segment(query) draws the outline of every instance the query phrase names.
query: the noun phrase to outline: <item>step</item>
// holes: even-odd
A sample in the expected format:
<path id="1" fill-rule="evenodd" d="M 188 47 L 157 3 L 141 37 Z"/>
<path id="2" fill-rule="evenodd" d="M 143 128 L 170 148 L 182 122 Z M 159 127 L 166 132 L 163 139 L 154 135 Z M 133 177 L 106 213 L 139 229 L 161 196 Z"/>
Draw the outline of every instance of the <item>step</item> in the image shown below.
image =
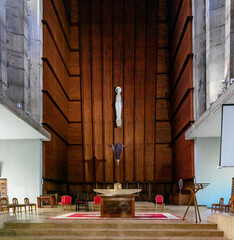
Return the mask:
<path id="1" fill-rule="evenodd" d="M 99 229 L 89 229 L 91 228 L 83 229 L 52 228 L 46 229 L 43 228 L 39 229 L 32 229 L 34 228 L 26 229 L 22 228 L 14 229 L 6 228 L 8 229 L 0 229 L 0 236 L 10 236 L 14 235 L 21 236 L 68 236 L 66 237 L 75 236 L 101 236 L 105 237 L 110 236 L 143 236 L 147 237 L 150 236 L 154 237 L 159 236 L 157 237 L 164 236 L 187 236 L 208 237 L 223 237 L 223 231 L 212 229 L 143 229 L 139 228 L 135 229 L 111 229 L 107 228 Z"/>
<path id="2" fill-rule="evenodd" d="M 139 237 L 135 236 L 133 237 L 124 237 L 120 236 L 120 237 L 111 236 L 105 237 L 102 236 L 82 237 L 83 236 L 79 237 L 55 236 L 35 237 L 30 237 L 32 236 L 26 237 L 25 236 L 21 237 L 12 236 L 10 237 L 1 237 L 1 240 L 106 240 L 146 240 L 146 237 Z M 181 237 L 183 236 L 177 237 L 173 237 L 169 236 L 171 237 L 147 237 L 147 240 L 228 240 L 227 238 L 221 237 L 201 237 L 195 236 L 197 237 L 187 237 L 189 236 Z"/>
<path id="3" fill-rule="evenodd" d="M 125 221 L 110 223 L 110 221 L 103 220 L 103 222 L 101 223 L 97 223 L 97 221 L 91 221 L 93 222 L 88 221 L 87 223 L 83 221 L 82 222 L 74 223 L 75 219 L 73 222 L 65 223 L 58 222 L 58 223 L 45 222 L 41 223 L 23 222 L 8 222 L 4 224 L 5 229 L 9 229 L 10 228 L 14 229 L 23 228 L 29 228 L 38 229 L 42 228 L 46 229 L 51 228 L 64 228 L 73 229 L 71 228 L 81 229 L 85 228 L 92 229 L 104 228 L 113 229 L 111 228 L 118 229 L 131 229 L 135 228 L 135 229 L 139 228 L 148 229 L 202 229 L 217 229 L 217 224 L 195 224 L 191 223 L 187 224 L 169 223 L 168 224 L 162 223 L 142 223 L 142 221 L 138 223 L 134 222 L 134 223 Z"/>

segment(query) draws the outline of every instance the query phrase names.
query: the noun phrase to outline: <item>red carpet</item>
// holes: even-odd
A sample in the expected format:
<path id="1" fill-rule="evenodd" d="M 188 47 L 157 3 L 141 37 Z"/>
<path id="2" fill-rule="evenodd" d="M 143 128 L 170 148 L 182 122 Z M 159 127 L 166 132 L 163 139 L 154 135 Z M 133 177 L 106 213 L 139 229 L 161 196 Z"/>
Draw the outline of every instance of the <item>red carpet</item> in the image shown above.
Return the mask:
<path id="1" fill-rule="evenodd" d="M 108 218 L 101 218 L 100 213 L 94 212 L 78 212 L 76 213 L 68 213 L 64 214 L 49 218 L 50 219 L 55 219 L 60 220 L 58 219 L 73 220 L 95 220 L 110 219 Z M 136 213 L 134 218 L 124 218 L 124 220 L 128 220 L 127 219 L 131 220 L 135 219 L 133 220 L 181 220 L 182 218 L 169 213 Z M 123 220 L 123 218 L 113 218 L 116 219 Z"/>

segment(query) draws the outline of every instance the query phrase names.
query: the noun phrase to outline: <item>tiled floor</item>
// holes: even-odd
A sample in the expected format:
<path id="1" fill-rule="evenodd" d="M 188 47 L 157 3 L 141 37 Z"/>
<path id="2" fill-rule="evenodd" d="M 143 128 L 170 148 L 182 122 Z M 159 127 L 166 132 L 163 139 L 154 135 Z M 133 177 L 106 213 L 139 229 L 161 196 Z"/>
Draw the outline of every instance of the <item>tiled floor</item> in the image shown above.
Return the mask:
<path id="1" fill-rule="evenodd" d="M 6 213 L 1 213 L 0 216 L 0 223 L 1 223 L 0 227 L 4 226 L 3 225 L 3 222 L 9 221 L 34 222 L 46 222 L 55 221 L 53 220 L 48 219 L 49 217 L 54 216 L 68 212 L 75 212 L 75 206 L 73 206 L 69 209 L 70 208 L 66 208 L 64 209 L 59 207 L 51 208 L 47 207 L 39 208 L 37 212 L 29 213 L 15 214 L 15 215 L 11 213 L 9 215 Z M 156 212 L 154 204 L 149 202 L 136 202 L 136 212 Z M 166 212 L 168 212 L 178 216 L 183 217 L 185 213 L 187 206 L 167 205 L 166 206 Z M 186 216 L 186 220 L 184 221 L 178 221 L 176 222 L 182 224 L 185 223 L 194 223 L 195 221 L 195 213 L 194 208 L 195 207 L 191 206 Z M 199 206 L 202 222 L 200 223 L 207 223 L 207 216 L 211 216 L 211 210 L 203 206 Z M 92 210 L 92 202 L 89 202 L 89 208 L 91 212 Z M 95 207 L 95 211 L 100 211 L 100 207 Z M 171 220 L 169 220 L 157 220 L 161 222 L 167 222 Z M 80 220 L 76 220 L 74 221 L 78 221 Z M 120 220 L 123 221 L 125 220 Z"/>

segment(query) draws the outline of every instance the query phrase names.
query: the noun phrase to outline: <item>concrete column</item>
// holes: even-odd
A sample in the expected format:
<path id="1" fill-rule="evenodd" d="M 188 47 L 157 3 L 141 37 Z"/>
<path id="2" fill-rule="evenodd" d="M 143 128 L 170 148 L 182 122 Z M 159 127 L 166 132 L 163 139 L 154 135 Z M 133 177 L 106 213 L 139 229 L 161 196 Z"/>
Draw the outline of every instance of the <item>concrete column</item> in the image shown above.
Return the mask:
<path id="1" fill-rule="evenodd" d="M 20 103 L 23 107 L 23 109 L 27 109 L 28 101 L 28 86 L 29 88 L 28 79 L 28 11 L 27 0 L 6 0 L 6 9 L 7 39 L 7 56 L 8 66 L 7 70 L 8 78 L 8 92 L 7 94 L 10 99 L 16 103 Z"/>
<path id="2" fill-rule="evenodd" d="M 217 98 L 220 91 L 222 85 L 220 81 L 224 79 L 224 68 L 225 54 L 224 56 L 225 48 L 225 0 L 206 0 L 206 57 L 207 73 L 206 77 L 207 91 L 207 107 L 214 102 Z"/>
<path id="3" fill-rule="evenodd" d="M 42 85 L 42 63 L 41 59 L 42 55 L 42 25 L 41 21 L 42 17 L 42 1 L 38 0 L 29 0 L 29 16 L 28 20 L 29 24 L 29 49 L 28 53 L 29 57 L 29 78 L 30 83 L 29 100 L 30 104 L 28 110 L 31 114 L 31 117 L 36 121 L 40 123 L 42 119 L 42 91 L 41 93 Z"/>
<path id="4" fill-rule="evenodd" d="M 6 8 L 5 3 L 6 5 L 6 0 L 1 0 L 0 3 L 0 92 L 1 92 L 5 95 L 6 95 L 7 87 L 7 63 L 6 44 Z"/>
<path id="5" fill-rule="evenodd" d="M 195 120 L 198 120 L 201 115 L 206 111 L 206 0 L 192 0 L 193 18 L 193 53 L 194 55 L 193 64 L 194 98 L 195 110 L 194 112 L 195 116 Z"/>
<path id="6" fill-rule="evenodd" d="M 225 11 L 225 81 L 224 86 L 228 87 L 233 80 L 230 79 L 234 78 L 234 0 L 226 0 Z"/>

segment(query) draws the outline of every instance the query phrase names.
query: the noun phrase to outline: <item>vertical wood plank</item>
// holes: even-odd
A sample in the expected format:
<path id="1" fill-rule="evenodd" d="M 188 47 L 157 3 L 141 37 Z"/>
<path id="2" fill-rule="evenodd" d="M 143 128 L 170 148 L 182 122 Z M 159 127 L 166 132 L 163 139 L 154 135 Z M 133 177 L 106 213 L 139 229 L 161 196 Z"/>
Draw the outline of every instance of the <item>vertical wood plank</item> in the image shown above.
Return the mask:
<path id="1" fill-rule="evenodd" d="M 104 178 L 103 173 L 103 139 L 102 132 L 103 134 L 102 127 L 102 67 L 101 63 L 102 58 L 101 39 L 101 4 L 100 0 L 92 0 L 92 13 L 91 11 L 92 17 L 92 24 L 91 31 L 92 29 L 91 40 L 91 52 L 92 70 L 91 68 L 92 74 L 92 102 L 93 106 L 92 110 L 93 118 L 93 141 L 95 161 L 95 174 L 97 182 L 103 182 Z"/>
<path id="2" fill-rule="evenodd" d="M 103 50 L 102 54 L 103 60 L 102 58 L 103 70 L 103 119 L 104 149 L 105 171 L 105 182 L 114 182 L 114 177 L 113 173 L 114 169 L 113 158 L 113 153 L 110 147 L 113 143 L 113 108 L 112 101 L 113 97 L 112 76 L 112 1 L 108 0 L 103 0 L 103 29 L 102 42 Z"/>
<path id="3" fill-rule="evenodd" d="M 113 0 L 113 93 L 117 86 L 119 86 L 123 89 L 123 0 Z M 116 128 L 116 125 L 114 121 L 114 144 L 118 142 L 123 143 L 123 127 L 119 128 Z M 119 180 L 120 182 L 123 181 L 123 153 L 120 160 L 119 173 L 120 173 Z M 115 174 L 115 181 L 117 181 L 117 172 L 118 174 L 116 160 L 115 163 L 115 170 L 114 168 Z M 122 102 L 124 98 L 124 93 L 122 93 Z M 115 95 L 114 93 L 113 101 L 114 102 L 115 100 Z M 127 1 L 124 1 L 125 5 Z M 115 118 L 115 113 L 114 115 L 114 120 Z M 123 120 L 123 116 L 122 114 L 122 118 Z"/>
<path id="4" fill-rule="evenodd" d="M 94 180 L 93 157 L 93 148 L 92 143 L 93 139 L 92 132 L 92 99 L 91 88 L 92 90 L 91 74 L 90 43 L 90 10 L 89 1 L 85 0 L 80 0 L 80 8 L 81 30 L 81 34 L 80 38 L 82 46 L 81 57 L 82 57 L 81 64 L 82 71 L 81 74 L 82 100 L 83 118 L 83 152 L 85 164 L 85 182 L 91 182 Z"/>
<path id="5" fill-rule="evenodd" d="M 135 180 L 140 182 L 144 181 L 144 140 L 145 142 L 144 135 L 144 130 L 145 113 L 144 115 L 145 107 L 145 0 L 136 1 L 135 10 L 135 69 L 135 147 Z"/>
<path id="6" fill-rule="evenodd" d="M 124 17 L 124 23 L 125 21 L 124 28 L 124 90 L 123 88 L 124 96 L 124 110 L 123 108 L 124 114 L 124 143 L 126 147 L 124 150 L 124 163 L 125 181 L 133 181 L 133 175 L 134 171 L 133 164 L 133 153 L 134 131 L 134 1 L 130 0 L 125 2 L 124 10 L 125 8 Z"/>
<path id="7" fill-rule="evenodd" d="M 156 98 L 155 94 L 156 90 L 156 61 L 157 51 L 156 47 L 157 41 L 157 17 L 156 12 L 157 14 L 156 8 L 157 9 L 156 1 L 150 0 L 146 0 L 146 52 L 145 59 L 146 63 L 145 80 L 146 93 L 145 98 L 145 133 L 144 131 L 145 137 L 145 157 L 144 155 L 145 163 L 145 170 L 144 168 L 145 176 L 145 181 L 154 181 L 154 175 L 155 143 L 154 145 L 155 137 L 155 104 Z"/>

